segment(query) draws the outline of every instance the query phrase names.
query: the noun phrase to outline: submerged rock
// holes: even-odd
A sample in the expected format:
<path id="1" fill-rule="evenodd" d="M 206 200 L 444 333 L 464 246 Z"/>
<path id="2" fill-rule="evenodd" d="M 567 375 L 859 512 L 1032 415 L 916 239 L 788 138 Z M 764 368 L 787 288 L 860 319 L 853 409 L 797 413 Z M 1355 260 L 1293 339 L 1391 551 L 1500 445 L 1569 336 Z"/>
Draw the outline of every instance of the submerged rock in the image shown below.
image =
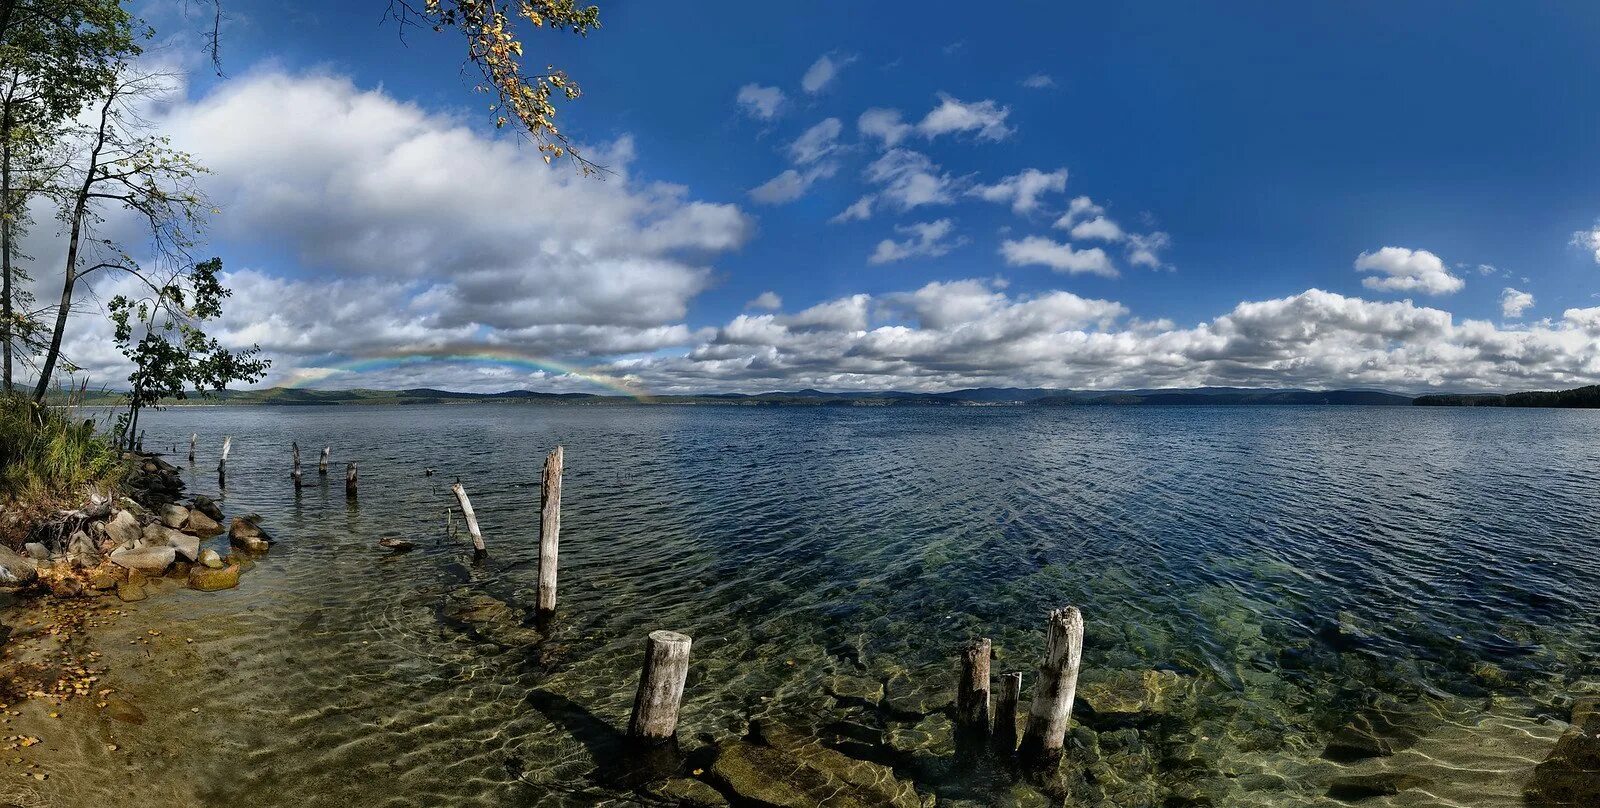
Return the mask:
<path id="1" fill-rule="evenodd" d="M 1323 753 L 1323 757 L 1335 761 L 1345 762 L 1390 755 L 1414 745 L 1424 734 L 1427 717 L 1419 707 L 1387 706 L 1372 706 L 1361 710 L 1346 725 L 1335 731 Z"/>
<path id="2" fill-rule="evenodd" d="M 239 564 L 235 563 L 218 569 L 203 565 L 198 565 L 191 568 L 188 574 L 188 586 L 193 589 L 201 591 L 218 591 L 236 587 L 239 582 L 241 568 Z"/>
<path id="3" fill-rule="evenodd" d="M 726 792 L 736 796 L 736 802 L 783 808 L 810 808 L 821 805 L 843 808 L 871 806 L 893 806 L 897 808 L 917 808 L 933 804 L 933 798 L 920 796 L 911 784 L 899 781 L 888 766 L 848 757 L 815 741 L 806 743 L 783 733 L 765 730 L 761 733 L 766 745 L 742 741 L 729 744 L 720 749 L 708 772 L 708 777 Z"/>
<path id="4" fill-rule="evenodd" d="M 124 602 L 131 602 L 142 601 L 148 597 L 142 581 L 138 580 L 117 581 L 116 587 L 117 596 Z"/>
<path id="5" fill-rule="evenodd" d="M 378 544 L 382 547 L 398 553 L 409 552 L 415 548 L 415 543 L 407 540 L 394 537 L 386 537 L 378 540 Z"/>
<path id="6" fill-rule="evenodd" d="M 190 512 L 186 521 L 181 529 L 186 533 L 203 538 L 208 538 L 219 535 L 224 532 L 223 526 L 217 521 L 208 515 L 197 510 Z"/>
<path id="7" fill-rule="evenodd" d="M 215 549 L 207 548 L 201 551 L 198 559 L 198 563 L 210 569 L 221 569 L 226 565 L 219 553 Z"/>
<path id="8" fill-rule="evenodd" d="M 220 523 L 224 518 L 223 512 L 212 498 L 202 495 L 195 495 L 191 501 L 191 511 L 200 513 L 214 521 Z"/>
<path id="9" fill-rule="evenodd" d="M 259 518 L 252 515 L 234 517 L 231 522 L 229 530 L 230 542 L 235 545 L 254 552 L 261 552 L 267 550 L 271 542 L 271 538 L 258 524 Z"/>
<path id="10" fill-rule="evenodd" d="M 1178 673 L 1162 670 L 1135 671 L 1128 670 L 1116 672 L 1104 678 L 1079 682 L 1076 697 L 1083 709 L 1085 721 L 1095 720 L 1115 722 L 1128 721 L 1147 716 L 1164 714 L 1170 711 L 1177 700 L 1187 693 L 1188 681 Z"/>
<path id="11" fill-rule="evenodd" d="M 695 808 L 718 808 L 729 805 L 728 800 L 719 792 L 704 782 L 690 778 L 676 777 L 667 780 L 648 789 L 652 795 L 669 801 L 680 806 L 691 806 Z"/>
<path id="12" fill-rule="evenodd" d="M 1600 805 L 1600 698 L 1589 697 L 1576 700 L 1573 706 L 1571 726 L 1558 740 L 1547 758 L 1536 766 L 1524 792 L 1526 804 L 1532 808 L 1559 808 Z"/>
<path id="13" fill-rule="evenodd" d="M 1328 797 L 1342 801 L 1353 802 L 1374 797 L 1395 795 L 1404 790 L 1424 785 L 1431 781 L 1419 776 L 1400 772 L 1382 772 L 1370 774 L 1341 776 L 1334 779 L 1327 792 Z"/>
<path id="14" fill-rule="evenodd" d="M 448 619 L 464 625 L 481 638 L 494 644 L 509 648 L 533 645 L 542 642 L 543 636 L 538 630 L 525 626 L 525 612 L 487 594 L 454 592 L 447 597 L 444 613 Z"/>

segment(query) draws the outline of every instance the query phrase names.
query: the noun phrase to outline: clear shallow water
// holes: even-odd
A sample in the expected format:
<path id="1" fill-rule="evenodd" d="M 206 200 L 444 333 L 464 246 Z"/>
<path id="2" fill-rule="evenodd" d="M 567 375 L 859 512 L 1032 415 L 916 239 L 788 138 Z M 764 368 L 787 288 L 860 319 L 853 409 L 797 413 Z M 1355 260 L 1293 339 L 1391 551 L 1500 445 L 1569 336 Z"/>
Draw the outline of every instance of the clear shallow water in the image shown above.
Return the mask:
<path id="1" fill-rule="evenodd" d="M 1079 604 L 1088 622 L 1084 680 L 1123 671 L 1174 670 L 1189 686 L 1179 711 L 1138 727 L 1141 763 L 1094 797 L 1111 806 L 1195 788 L 1221 805 L 1322 805 L 1333 777 L 1387 770 L 1421 772 L 1430 782 L 1368 805 L 1520 805 L 1521 783 L 1561 730 L 1561 697 L 1600 690 L 1600 539 L 1600 412 L 1367 408 L 978 408 L 914 409 L 441 406 L 434 407 L 179 408 L 148 416 L 147 448 L 202 438 L 190 492 L 214 493 L 221 436 L 233 435 L 225 512 L 259 512 L 279 542 L 232 592 L 158 592 L 100 635 L 112 678 L 149 718 L 139 727 L 112 723 L 80 705 L 64 718 L 95 726 L 99 735 L 56 757 L 48 793 L 64 805 L 141 794 L 173 804 L 338 805 L 573 805 L 650 800 L 621 782 L 615 733 L 625 726 L 647 631 L 668 627 L 696 638 L 680 733 L 689 751 L 743 735 L 752 717 L 786 724 L 885 763 L 948 803 L 1009 804 L 953 764 L 938 722 L 833 697 L 841 682 L 888 682 L 900 705 L 954 692 L 953 647 L 970 636 L 992 636 L 1001 655 L 995 670 L 1026 669 L 1025 700 L 1047 608 Z M 531 610 L 536 598 L 538 475 L 546 450 L 566 445 L 559 615 L 538 648 L 504 647 L 448 618 L 448 605 L 482 593 Z M 1340 726 L 1375 703 L 1420 714 L 1416 743 L 1393 756 L 1345 764 L 1322 757 Z M 445 530 L 450 482 L 459 477 L 470 491 L 491 555 L 481 566 Z M 290 440 L 298 440 L 309 459 L 306 489 L 296 496 L 287 475 Z M 360 461 L 361 502 L 347 507 L 341 486 L 344 459 Z M 418 551 L 391 558 L 374 543 L 391 534 L 418 541 Z M 313 462 L 323 444 L 335 459 L 325 488 Z M 129 645 L 154 627 L 163 637 Z"/>

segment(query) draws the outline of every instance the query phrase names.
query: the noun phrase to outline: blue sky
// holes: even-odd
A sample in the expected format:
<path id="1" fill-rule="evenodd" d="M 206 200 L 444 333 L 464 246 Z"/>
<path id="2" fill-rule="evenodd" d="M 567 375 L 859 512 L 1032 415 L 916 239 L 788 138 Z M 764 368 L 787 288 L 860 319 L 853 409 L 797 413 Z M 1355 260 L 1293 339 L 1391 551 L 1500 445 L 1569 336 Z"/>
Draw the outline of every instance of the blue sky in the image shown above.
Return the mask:
<path id="1" fill-rule="evenodd" d="M 586 92 L 560 112 L 566 131 L 620 168 L 603 190 L 573 189 L 572 177 L 531 178 L 526 193 L 483 200 L 500 215 L 520 207 L 504 238 L 543 249 L 569 272 L 549 281 L 626 288 L 630 304 L 589 300 L 563 320 L 560 294 L 528 297 L 547 313 L 519 324 L 507 296 L 493 313 L 428 303 L 492 281 L 429 268 L 426 251 L 449 240 L 421 235 L 418 266 L 398 277 L 349 255 L 338 235 L 396 243 L 396 220 L 371 228 L 344 212 L 337 232 L 259 201 L 285 192 L 273 174 L 241 181 L 251 132 L 216 126 L 209 109 L 256 109 L 316 82 L 329 94 L 377 99 L 428 119 L 412 135 L 457 127 L 476 138 L 427 165 L 447 182 L 457 160 L 500 160 L 532 173 L 530 154 L 485 158 L 489 149 L 530 151 L 492 128 L 460 65 L 460 38 L 386 23 L 383 0 L 283 13 L 276 4 L 228 0 L 223 56 L 227 79 L 210 76 L 197 53 L 199 20 L 176 18 L 169 3 L 146 8 L 168 43 L 155 54 L 191 69 L 169 126 L 217 172 L 224 219 L 211 243 L 244 284 L 328 300 L 313 284 L 384 285 L 412 312 L 358 350 L 279 335 L 246 304 L 229 327 L 281 356 L 274 379 L 335 386 L 582 387 L 562 366 L 652 390 L 821 387 L 929 389 L 985 383 L 1088 387 L 1215 383 L 1475 389 L 1580 383 L 1600 373 L 1592 345 L 1600 255 L 1587 241 L 1600 215 L 1600 8 L 1591 4 L 1409 3 L 1060 4 L 772 3 L 602 3 L 602 29 L 586 39 L 530 33 L 531 61 L 564 67 Z M 317 171 L 320 135 L 234 115 L 235 125 L 278 143 L 308 137 L 304 161 L 283 154 L 303 193 L 332 193 L 350 162 L 407 147 L 402 125 Z M 597 233 L 546 235 L 536 222 L 575 195 L 635 209 L 595 232 L 615 234 L 619 265 L 584 265 Z M 545 368 L 419 357 L 473 354 L 475 345 L 536 358 Z M 418 357 L 375 374 L 336 370 L 364 356 Z M 813 176 L 802 192 L 774 195 L 756 189 L 787 171 Z M 583 340 L 574 330 L 604 328 L 654 332 Z M 699 221 L 692 236 L 655 237 L 688 217 Z M 1019 175 L 1041 184 L 1032 198 L 1014 193 Z M 865 196 L 871 217 L 838 220 Z M 1272 301 L 1274 311 L 1239 311 L 1241 304 Z M 380 116 L 329 125 L 384 126 Z M 419 195 L 419 222 L 437 201 Z M 523 281 L 545 270 L 531 260 Z"/>

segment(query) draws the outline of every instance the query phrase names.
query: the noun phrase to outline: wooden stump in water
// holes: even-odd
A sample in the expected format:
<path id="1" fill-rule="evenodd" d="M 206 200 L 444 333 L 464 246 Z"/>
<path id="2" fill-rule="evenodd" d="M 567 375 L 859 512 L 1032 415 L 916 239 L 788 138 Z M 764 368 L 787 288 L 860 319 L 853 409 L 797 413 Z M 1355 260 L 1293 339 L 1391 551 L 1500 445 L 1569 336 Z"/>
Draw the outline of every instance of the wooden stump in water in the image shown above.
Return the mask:
<path id="1" fill-rule="evenodd" d="M 961 651 L 961 671 L 958 687 L 956 707 L 956 730 L 968 737 L 986 735 L 990 730 L 991 719 L 990 700 L 990 662 L 992 650 L 991 639 L 979 638 L 966 645 Z"/>
<path id="2" fill-rule="evenodd" d="M 353 460 L 347 463 L 345 482 L 345 489 L 347 500 L 353 500 L 357 499 L 358 479 L 357 465 Z"/>
<path id="3" fill-rule="evenodd" d="M 192 467 L 195 460 L 196 448 L 198 435 L 195 433 L 191 433 L 189 444 L 188 460 Z"/>
<path id="4" fill-rule="evenodd" d="M 292 442 L 292 470 L 291 474 L 295 489 L 298 490 L 302 487 L 301 458 L 299 447 L 297 442 Z"/>
<path id="5" fill-rule="evenodd" d="M 475 515 L 473 508 L 466 492 L 461 484 L 459 482 L 452 484 L 451 489 L 457 499 L 472 539 L 475 551 L 480 554 L 486 553 L 486 549 Z"/>
<path id="6" fill-rule="evenodd" d="M 328 466 L 330 451 L 330 447 L 324 447 L 321 451 L 318 467 L 318 472 L 320 476 L 326 476 L 328 472 Z"/>
<path id="7" fill-rule="evenodd" d="M 225 436 L 222 451 L 219 459 L 218 470 L 218 481 L 219 489 L 226 489 L 226 464 L 231 448 L 231 436 Z"/>
<path id="8" fill-rule="evenodd" d="M 1022 677 L 1022 672 L 1007 672 L 999 675 L 995 694 L 992 741 L 995 748 L 1007 756 L 1014 753 L 1017 746 L 1016 715 L 1020 696 Z"/>
<path id="9" fill-rule="evenodd" d="M 542 477 L 538 597 L 538 611 L 548 614 L 555 612 L 557 587 L 562 476 L 564 465 L 564 448 L 558 445 L 546 458 Z"/>
<path id="10" fill-rule="evenodd" d="M 1048 634 L 1046 652 L 1039 668 L 1039 678 L 1035 685 L 1029 718 L 1022 741 L 1021 752 L 1024 762 L 1033 767 L 1049 768 L 1059 763 L 1070 718 L 1080 666 L 1084 627 L 1078 608 L 1069 606 L 1051 612 L 1048 619 Z"/>
<path id="11" fill-rule="evenodd" d="M 675 736 L 680 706 L 687 674 L 692 640 L 688 635 L 658 629 L 647 636 L 644 662 L 628 731 L 629 738 L 648 743 L 668 742 Z"/>

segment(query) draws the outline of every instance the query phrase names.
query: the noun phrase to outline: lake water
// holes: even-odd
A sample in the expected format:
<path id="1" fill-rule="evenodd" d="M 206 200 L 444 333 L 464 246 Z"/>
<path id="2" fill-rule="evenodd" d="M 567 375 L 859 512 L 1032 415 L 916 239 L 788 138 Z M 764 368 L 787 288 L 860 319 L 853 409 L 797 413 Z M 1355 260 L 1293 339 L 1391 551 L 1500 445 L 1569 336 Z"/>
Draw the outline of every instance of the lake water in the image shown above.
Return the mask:
<path id="1" fill-rule="evenodd" d="M 1025 706 L 1049 608 L 1078 604 L 1087 621 L 1083 682 L 1169 671 L 1178 687 L 1160 708 L 1125 720 L 1100 715 L 1089 804 L 1324 805 L 1336 777 L 1390 771 L 1417 774 L 1423 784 L 1362 804 L 1509 806 L 1562 729 L 1567 697 L 1600 691 L 1600 475 L 1600 412 L 1414 408 L 906 408 L 562 407 L 491 406 L 178 408 L 145 416 L 147 449 L 201 438 L 191 492 L 214 493 L 221 437 L 233 435 L 224 511 L 259 513 L 278 542 L 231 592 L 158 591 L 98 635 L 112 680 L 149 718 L 139 727 L 69 714 L 98 733 L 55 762 L 53 789 L 70 803 L 363 806 L 664 804 L 633 786 L 617 761 L 648 631 L 666 628 L 695 637 L 679 736 L 688 755 L 744 736 L 752 719 L 794 728 L 852 755 L 885 763 L 943 804 L 1030 804 L 1030 795 L 956 761 L 939 707 L 954 690 L 954 648 L 972 636 L 994 638 L 998 670 L 1025 670 Z M 566 452 L 559 611 L 542 644 L 525 647 L 451 617 L 454 607 L 483 594 L 531 611 L 536 593 L 538 481 L 544 454 L 559 442 Z M 1346 759 L 1325 753 L 1347 725 L 1378 713 L 1406 725 L 1392 755 Z M 483 564 L 445 531 L 455 478 L 467 485 L 490 551 Z M 287 476 L 291 439 L 307 452 L 307 488 L 296 495 Z M 346 459 L 360 461 L 360 504 L 346 505 L 341 474 Z M 417 551 L 392 558 L 374 543 L 386 535 L 416 540 Z M 330 445 L 335 467 L 325 483 L 315 473 L 315 454 Z"/>

